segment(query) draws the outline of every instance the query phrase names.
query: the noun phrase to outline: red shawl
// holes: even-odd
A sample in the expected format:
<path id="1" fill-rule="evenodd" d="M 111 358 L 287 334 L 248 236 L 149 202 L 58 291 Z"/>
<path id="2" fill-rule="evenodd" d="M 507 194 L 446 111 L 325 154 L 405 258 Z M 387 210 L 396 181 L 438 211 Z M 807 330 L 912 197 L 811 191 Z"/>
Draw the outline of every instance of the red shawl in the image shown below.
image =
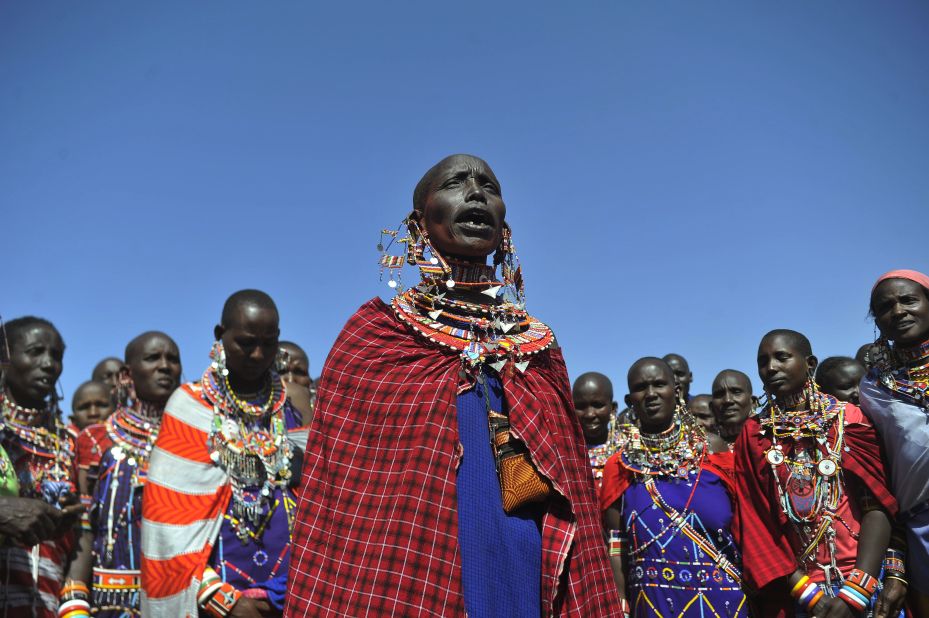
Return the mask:
<path id="1" fill-rule="evenodd" d="M 391 309 L 377 298 L 363 305 L 348 321 L 329 355 L 323 371 L 317 409 L 306 450 L 303 485 L 294 532 L 286 616 L 464 615 L 457 536 L 456 472 L 461 454 L 457 433 L 456 400 L 458 387 L 464 385 L 458 353 L 427 343 L 396 319 Z M 544 615 L 599 616 L 620 615 L 619 602 L 606 555 L 584 441 L 570 398 L 570 387 L 561 352 L 553 350 L 533 356 L 525 374 L 505 368 L 501 377 L 513 431 L 528 444 L 533 461 L 565 498 L 550 499 L 542 521 L 542 606 Z"/>
<path id="2" fill-rule="evenodd" d="M 605 511 L 617 501 L 636 478 L 635 473 L 623 465 L 621 458 L 622 450 L 612 456 L 604 466 L 602 482 L 599 495 L 600 511 Z M 702 469 L 712 472 L 721 479 L 730 496 L 734 498 L 736 491 L 733 475 L 733 459 L 731 453 L 723 453 L 706 455 L 701 465 Z"/>
<path id="3" fill-rule="evenodd" d="M 738 500 L 733 525 L 733 532 L 742 550 L 743 560 L 743 573 L 747 582 L 760 590 L 777 580 L 793 573 L 797 568 L 796 549 L 792 545 L 788 536 L 789 523 L 779 504 L 775 479 L 764 455 L 771 444 L 770 438 L 763 434 L 758 419 L 749 418 L 736 443 L 735 464 Z M 873 428 L 857 407 L 848 402 L 846 410 L 845 442 L 847 449 L 842 456 L 842 473 L 856 476 L 887 512 L 892 516 L 897 512 L 897 505 L 887 486 L 879 439 Z M 783 603 L 761 601 L 765 618 L 793 616 L 793 607 L 783 607 Z M 775 591 L 770 590 L 761 592 L 789 594 L 786 589 Z"/>

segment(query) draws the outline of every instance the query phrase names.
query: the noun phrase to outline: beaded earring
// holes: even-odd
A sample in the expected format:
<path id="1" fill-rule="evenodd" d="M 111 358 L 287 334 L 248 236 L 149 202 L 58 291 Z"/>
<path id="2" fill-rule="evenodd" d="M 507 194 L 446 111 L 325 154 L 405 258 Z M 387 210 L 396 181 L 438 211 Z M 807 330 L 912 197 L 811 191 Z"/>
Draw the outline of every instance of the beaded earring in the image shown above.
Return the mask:
<path id="1" fill-rule="evenodd" d="M 136 405 L 137 401 L 137 397 L 133 381 L 128 367 L 123 366 L 120 370 L 117 376 L 117 384 L 115 389 L 118 402 L 122 402 L 131 407 Z"/>
<path id="2" fill-rule="evenodd" d="M 504 286 L 504 293 L 510 296 L 512 302 L 521 308 L 525 308 L 525 293 L 521 267 L 512 239 L 512 232 L 510 226 L 504 221 L 503 226 L 501 241 L 493 257 L 493 265 L 501 268 L 501 276 Z"/>
<path id="3" fill-rule="evenodd" d="M 216 372 L 225 377 L 229 374 L 228 370 L 226 367 L 226 358 L 222 342 L 217 340 L 213 345 L 210 352 L 211 366 Z"/>
<path id="4" fill-rule="evenodd" d="M 439 252 L 434 249 L 425 230 L 418 224 L 418 213 L 414 211 L 407 216 L 396 230 L 382 229 L 377 249 L 382 254 L 379 260 L 380 270 L 379 280 L 383 281 L 385 269 L 388 274 L 387 286 L 402 293 L 402 270 L 405 263 L 415 266 L 419 269 L 422 282 L 428 286 L 432 286 L 437 290 L 443 288 L 451 289 L 456 285 L 451 276 L 451 268 Z M 406 246 L 402 254 L 391 254 L 390 250 L 394 243 Z M 407 236 L 401 236 L 401 231 L 406 228 Z"/>

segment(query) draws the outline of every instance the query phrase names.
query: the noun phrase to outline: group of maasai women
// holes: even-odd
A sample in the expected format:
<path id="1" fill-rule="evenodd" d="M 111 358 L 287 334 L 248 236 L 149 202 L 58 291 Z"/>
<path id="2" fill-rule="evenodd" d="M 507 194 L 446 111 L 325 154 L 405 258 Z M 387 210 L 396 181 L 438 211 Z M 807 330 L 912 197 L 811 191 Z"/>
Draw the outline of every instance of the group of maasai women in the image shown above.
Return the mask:
<path id="1" fill-rule="evenodd" d="M 523 280 L 497 178 L 484 160 L 456 154 L 431 167 L 414 190 L 412 211 L 399 228 L 382 233 L 381 275 L 397 294 L 389 304 L 374 298 L 351 316 L 328 356 L 317 390 L 309 377 L 306 353 L 279 339 L 279 313 L 271 297 L 255 289 L 236 292 L 224 304 L 209 363 L 199 380 L 181 385 L 181 353 L 168 335 L 150 330 L 129 342 L 124 360 L 106 359 L 74 394 L 72 425 L 63 423 L 55 393 L 65 347 L 57 328 L 41 318 L 21 317 L 4 326 L 0 435 L 0 604 L 5 617 L 364 616 L 866 616 L 929 615 L 929 276 L 896 270 L 877 280 L 869 305 L 882 337 L 868 350 L 869 371 L 858 387 L 836 364 L 820 372 L 808 338 L 793 330 L 777 329 L 761 338 L 757 358 L 765 398 L 755 398 L 749 377 L 731 369 L 718 374 L 710 396 L 689 398 L 689 370 L 681 356 L 643 357 L 628 370 L 627 409 L 619 414 L 606 376 L 584 373 L 572 387 L 553 331 L 526 311 Z M 419 268 L 419 281 L 405 290 L 400 275 L 405 264 Z"/>

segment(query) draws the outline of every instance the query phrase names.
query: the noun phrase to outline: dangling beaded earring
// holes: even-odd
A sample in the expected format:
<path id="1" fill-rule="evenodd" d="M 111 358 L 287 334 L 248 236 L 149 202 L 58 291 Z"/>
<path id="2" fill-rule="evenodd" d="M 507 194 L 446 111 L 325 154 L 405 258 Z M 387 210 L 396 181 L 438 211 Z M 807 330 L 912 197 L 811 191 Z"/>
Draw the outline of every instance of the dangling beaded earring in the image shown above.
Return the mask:
<path id="1" fill-rule="evenodd" d="M 455 282 L 451 275 L 451 268 L 439 252 L 435 250 L 430 241 L 426 230 L 420 226 L 417 219 L 418 213 L 413 211 L 404 221 L 409 233 L 409 242 L 407 248 L 407 262 L 419 268 L 422 282 L 438 289 L 441 285 L 450 290 L 455 287 Z"/>
<path id="2" fill-rule="evenodd" d="M 118 402 L 124 402 L 129 407 L 133 407 L 137 405 L 138 401 L 133 382 L 128 367 L 123 366 L 117 375 L 116 396 Z"/>
<path id="3" fill-rule="evenodd" d="M 500 244 L 494 254 L 493 265 L 501 267 L 501 278 L 503 282 L 505 292 L 511 296 L 511 301 L 521 309 L 525 307 L 525 293 L 521 267 L 512 239 L 512 231 L 508 224 L 504 222 Z"/>
<path id="4" fill-rule="evenodd" d="M 210 353 L 211 363 L 211 368 L 223 377 L 228 376 L 229 373 L 226 367 L 226 358 L 222 342 L 217 340 L 213 345 Z"/>
<path id="5" fill-rule="evenodd" d="M 388 272 L 388 279 L 387 284 L 390 288 L 402 290 L 402 269 L 406 256 L 402 255 L 395 255 L 388 253 L 389 249 L 395 242 L 402 243 L 409 239 L 402 239 L 398 240 L 400 229 L 396 230 L 382 229 L 380 239 L 376 249 L 382 254 L 379 260 L 380 268 L 380 273 L 379 280 L 383 281 L 385 268 Z M 385 238 L 390 238 L 386 245 L 384 244 Z"/>

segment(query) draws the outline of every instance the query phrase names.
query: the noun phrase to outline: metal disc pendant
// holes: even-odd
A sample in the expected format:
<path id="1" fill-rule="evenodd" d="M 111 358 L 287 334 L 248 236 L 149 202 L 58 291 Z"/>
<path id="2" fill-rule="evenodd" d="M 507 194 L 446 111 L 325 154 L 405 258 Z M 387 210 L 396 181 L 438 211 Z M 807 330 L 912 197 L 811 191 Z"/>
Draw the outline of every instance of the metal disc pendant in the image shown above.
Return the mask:
<path id="1" fill-rule="evenodd" d="M 117 446 L 111 449 L 111 453 L 113 458 L 118 462 L 122 461 L 126 456 L 122 448 Z"/>
<path id="2" fill-rule="evenodd" d="M 830 477 L 836 474 L 838 467 L 835 461 L 827 458 L 820 461 L 817 467 L 819 474 L 826 477 Z"/>
<path id="3" fill-rule="evenodd" d="M 783 464 L 784 460 L 784 456 L 782 452 L 774 448 L 772 448 L 767 451 L 766 456 L 767 461 L 772 465 L 777 466 Z"/>

